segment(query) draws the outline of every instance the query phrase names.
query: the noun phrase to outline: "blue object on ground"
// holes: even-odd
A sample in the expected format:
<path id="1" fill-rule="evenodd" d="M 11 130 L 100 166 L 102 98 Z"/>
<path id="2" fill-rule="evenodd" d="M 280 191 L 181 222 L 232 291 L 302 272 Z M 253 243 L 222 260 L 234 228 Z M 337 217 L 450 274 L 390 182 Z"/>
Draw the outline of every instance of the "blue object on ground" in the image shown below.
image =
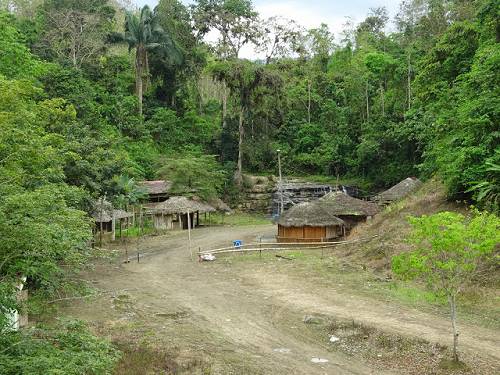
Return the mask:
<path id="1" fill-rule="evenodd" d="M 243 241 L 241 240 L 234 240 L 233 242 L 233 246 L 236 248 L 241 248 L 241 247 L 243 243 Z"/>

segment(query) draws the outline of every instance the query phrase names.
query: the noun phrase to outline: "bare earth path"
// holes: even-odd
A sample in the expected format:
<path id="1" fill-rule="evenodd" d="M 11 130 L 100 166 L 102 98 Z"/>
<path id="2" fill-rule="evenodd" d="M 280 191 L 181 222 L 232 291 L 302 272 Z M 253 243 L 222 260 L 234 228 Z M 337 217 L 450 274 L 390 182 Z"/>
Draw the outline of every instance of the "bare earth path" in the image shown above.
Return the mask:
<path id="1" fill-rule="evenodd" d="M 332 350 L 327 333 L 319 333 L 303 322 L 304 315 L 324 314 L 335 317 L 352 319 L 387 330 L 446 344 L 450 338 L 448 321 L 442 318 L 378 301 L 341 290 L 332 290 L 290 277 L 269 266 L 261 267 L 257 264 L 231 264 L 227 262 L 191 262 L 185 242 L 185 232 L 171 237 L 154 237 L 143 241 L 141 248 L 146 253 L 140 262 L 105 264 L 99 266 L 87 277 L 93 280 L 98 289 L 109 291 L 90 303 L 82 301 L 66 308 L 66 313 L 91 321 L 109 330 L 128 332 L 138 340 L 153 342 L 169 348 L 175 348 L 176 354 L 180 359 L 197 357 L 211 363 L 212 374 L 387 374 L 391 372 L 372 369 L 370 365 Z M 235 238 L 252 243 L 259 235 L 270 236 L 275 232 L 273 226 L 261 226 L 206 228 L 193 231 L 193 249 L 226 246 Z M 495 362 L 500 362 L 500 344 L 498 332 L 476 327 L 462 326 L 461 347 L 471 353 L 481 353 Z M 312 363 L 312 357 L 327 359 L 327 363 Z"/>

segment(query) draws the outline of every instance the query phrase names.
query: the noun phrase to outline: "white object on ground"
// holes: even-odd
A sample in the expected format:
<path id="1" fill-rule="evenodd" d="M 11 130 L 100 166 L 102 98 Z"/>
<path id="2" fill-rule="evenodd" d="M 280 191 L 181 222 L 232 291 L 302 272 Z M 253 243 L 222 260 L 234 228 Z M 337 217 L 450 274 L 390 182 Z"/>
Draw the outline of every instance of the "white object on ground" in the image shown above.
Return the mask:
<path id="1" fill-rule="evenodd" d="M 340 339 L 340 338 L 333 335 L 331 335 L 329 341 L 332 343 L 338 342 Z"/>
<path id="2" fill-rule="evenodd" d="M 312 363 L 326 363 L 330 361 L 327 359 L 315 357 L 314 356 L 311 360 Z"/>
<path id="3" fill-rule="evenodd" d="M 213 261 L 217 258 L 214 255 L 209 253 L 210 254 L 204 254 L 200 255 L 201 260 L 204 261 Z"/>
<path id="4" fill-rule="evenodd" d="M 285 353 L 289 353 L 291 350 L 287 348 L 277 348 L 273 350 L 274 352 Z"/>

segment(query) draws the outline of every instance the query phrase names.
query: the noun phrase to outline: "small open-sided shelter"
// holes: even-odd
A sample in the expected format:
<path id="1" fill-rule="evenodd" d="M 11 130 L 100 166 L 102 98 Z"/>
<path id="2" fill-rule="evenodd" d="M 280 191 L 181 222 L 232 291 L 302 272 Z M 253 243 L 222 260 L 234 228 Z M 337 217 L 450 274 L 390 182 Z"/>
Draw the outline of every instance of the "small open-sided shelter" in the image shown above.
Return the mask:
<path id="1" fill-rule="evenodd" d="M 376 204 L 349 196 L 342 191 L 336 191 L 327 194 L 321 198 L 318 201 L 329 213 L 341 219 L 345 222 L 347 231 L 360 222 L 363 222 L 372 217 L 380 211 Z"/>
<path id="2" fill-rule="evenodd" d="M 343 235 L 344 221 L 332 214 L 317 201 L 305 202 L 293 206 L 282 214 L 278 221 L 278 233 L 277 240 L 282 243 L 291 242 L 322 242 L 337 238 Z"/>
<path id="3" fill-rule="evenodd" d="M 422 186 L 422 182 L 418 178 L 414 177 L 409 177 L 395 185 L 389 189 L 379 194 L 372 198 L 373 201 L 381 205 L 386 205 L 391 203 L 402 199 L 411 193 L 417 190 Z"/>
<path id="4" fill-rule="evenodd" d="M 112 222 L 113 208 L 111 203 L 105 199 L 101 197 L 93 204 L 91 215 L 94 220 L 96 224 L 96 231 L 108 232 L 112 232 Z"/>
<path id="5" fill-rule="evenodd" d="M 137 184 L 144 190 L 147 195 L 147 201 L 152 203 L 155 202 L 163 202 L 169 198 L 169 191 L 172 185 L 170 181 L 162 180 L 156 180 L 152 181 L 142 181 Z"/>
<path id="6" fill-rule="evenodd" d="M 123 210 L 119 209 L 113 209 L 112 204 L 103 198 L 99 198 L 94 204 L 93 209 L 91 214 L 96 224 L 95 231 L 101 234 L 105 232 L 111 232 L 113 241 L 115 238 L 115 227 L 116 223 L 118 223 L 120 234 L 121 235 L 123 225 L 124 221 L 127 228 L 129 224 L 129 219 L 133 218 L 133 214 Z"/>
<path id="7" fill-rule="evenodd" d="M 214 212 L 216 209 L 207 204 L 189 199 L 185 197 L 172 197 L 167 200 L 156 204 L 148 210 L 153 216 L 154 227 L 157 229 L 188 229 L 188 213 L 190 216 L 190 221 L 191 227 L 199 226 L 199 213 Z"/>

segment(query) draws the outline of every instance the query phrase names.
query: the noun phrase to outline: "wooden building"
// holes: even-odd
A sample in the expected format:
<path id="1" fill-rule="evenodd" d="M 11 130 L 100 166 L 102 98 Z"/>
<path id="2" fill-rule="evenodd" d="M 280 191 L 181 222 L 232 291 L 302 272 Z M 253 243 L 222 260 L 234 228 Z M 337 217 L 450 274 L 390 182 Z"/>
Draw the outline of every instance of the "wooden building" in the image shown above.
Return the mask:
<path id="1" fill-rule="evenodd" d="M 137 184 L 144 190 L 147 195 L 146 201 L 153 203 L 162 202 L 168 199 L 170 195 L 169 196 L 169 191 L 172 185 L 170 181 L 162 180 L 156 180 L 152 181 L 142 181 Z"/>
<path id="2" fill-rule="evenodd" d="M 317 200 L 313 202 L 303 202 L 292 207 L 281 215 L 278 221 L 278 231 L 277 240 L 282 243 L 293 242 L 323 242 L 332 240 L 342 236 L 344 232 L 344 221 L 328 212 Z"/>
<path id="3" fill-rule="evenodd" d="M 153 221 L 155 229 L 163 230 L 176 229 L 188 229 L 188 213 L 190 217 L 190 225 L 193 228 L 199 225 L 199 213 L 209 213 L 217 210 L 209 205 L 202 202 L 192 200 L 185 197 L 172 197 L 167 200 L 156 204 L 150 207 L 147 211 L 147 213 L 153 216 Z"/>
<path id="4" fill-rule="evenodd" d="M 372 217 L 380 211 L 377 205 L 371 202 L 358 199 L 350 196 L 341 191 L 336 191 L 327 194 L 323 197 L 319 199 L 318 203 L 322 205 L 329 213 L 343 220 L 345 224 L 345 229 L 348 231 L 360 222 L 364 222 Z"/>

